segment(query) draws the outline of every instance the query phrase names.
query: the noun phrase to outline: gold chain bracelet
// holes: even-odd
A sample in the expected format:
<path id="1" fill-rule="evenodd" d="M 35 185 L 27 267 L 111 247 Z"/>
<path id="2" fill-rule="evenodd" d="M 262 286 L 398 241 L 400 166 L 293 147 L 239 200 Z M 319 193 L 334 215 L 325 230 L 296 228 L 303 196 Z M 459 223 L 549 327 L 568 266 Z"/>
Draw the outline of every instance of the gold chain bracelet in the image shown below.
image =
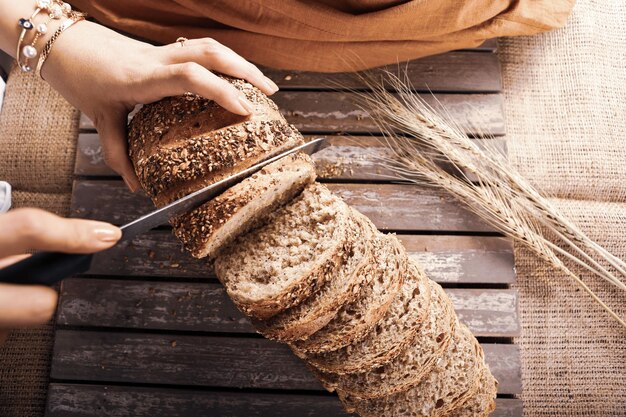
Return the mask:
<path id="1" fill-rule="evenodd" d="M 74 24 L 82 20 L 84 20 L 86 15 L 81 13 L 73 12 L 69 19 L 64 22 L 54 33 L 44 46 L 39 57 L 36 68 L 36 75 L 43 79 L 41 72 L 43 66 L 48 57 L 51 52 L 53 46 L 56 41 L 62 33 Z"/>

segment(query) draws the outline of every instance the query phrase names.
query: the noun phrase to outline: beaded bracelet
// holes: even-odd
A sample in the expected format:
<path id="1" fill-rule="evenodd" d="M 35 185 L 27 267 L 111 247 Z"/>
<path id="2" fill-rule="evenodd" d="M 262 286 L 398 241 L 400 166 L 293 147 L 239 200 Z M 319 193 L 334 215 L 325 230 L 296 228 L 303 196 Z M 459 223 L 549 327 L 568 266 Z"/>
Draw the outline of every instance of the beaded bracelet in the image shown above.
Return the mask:
<path id="1" fill-rule="evenodd" d="M 36 68 L 36 75 L 43 79 L 41 72 L 42 68 L 50 53 L 55 42 L 62 33 L 74 24 L 80 21 L 85 19 L 86 15 L 82 13 L 72 12 L 71 17 L 62 24 L 54 33 L 44 46 L 41 52 Z"/>
<path id="2" fill-rule="evenodd" d="M 35 46 L 40 37 L 47 32 L 47 27 L 50 21 L 60 19 L 64 16 L 69 16 L 72 10 L 70 5 L 59 0 L 36 0 L 36 7 L 34 13 L 28 18 L 23 18 L 19 19 L 18 23 L 22 30 L 18 39 L 16 55 L 16 59 L 22 71 L 27 72 L 32 70 L 29 64 L 30 59 L 35 58 L 38 52 Z M 33 21 L 42 11 L 48 12 L 48 18 L 47 22 L 37 25 L 36 29 L 36 33 L 30 44 L 22 46 L 27 32 L 35 28 Z"/>

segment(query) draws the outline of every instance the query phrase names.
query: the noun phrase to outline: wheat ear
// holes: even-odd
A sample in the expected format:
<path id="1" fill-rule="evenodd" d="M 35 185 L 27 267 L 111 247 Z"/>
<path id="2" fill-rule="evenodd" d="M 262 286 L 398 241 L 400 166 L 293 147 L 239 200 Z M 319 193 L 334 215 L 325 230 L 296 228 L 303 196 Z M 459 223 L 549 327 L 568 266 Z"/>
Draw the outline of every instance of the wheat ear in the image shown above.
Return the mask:
<path id="1" fill-rule="evenodd" d="M 414 183 L 434 185 L 445 189 L 499 231 L 525 246 L 573 280 L 613 317 L 626 328 L 626 322 L 618 315 L 577 275 L 568 268 L 556 254 L 563 256 L 622 290 L 626 290 L 626 284 L 599 263 L 596 257 L 614 267 L 622 276 L 626 276 L 626 264 L 588 237 L 558 210 L 528 181 L 515 170 L 498 150 L 489 146 L 480 148 L 453 120 L 442 106 L 436 110 L 411 90 L 409 82 L 388 73 L 380 80 L 366 79 L 373 92 L 360 94 L 362 108 L 370 113 L 383 134 L 382 142 L 393 156 L 380 158 L 380 162 L 403 180 Z M 473 129 L 481 136 L 490 136 L 481 129 Z M 443 168 L 442 164 L 453 168 L 456 175 Z M 548 238 L 541 230 L 547 230 L 555 241 Z M 567 245 L 571 251 L 564 250 L 558 243 Z M 390 86 L 397 94 L 392 94 L 386 89 Z"/>

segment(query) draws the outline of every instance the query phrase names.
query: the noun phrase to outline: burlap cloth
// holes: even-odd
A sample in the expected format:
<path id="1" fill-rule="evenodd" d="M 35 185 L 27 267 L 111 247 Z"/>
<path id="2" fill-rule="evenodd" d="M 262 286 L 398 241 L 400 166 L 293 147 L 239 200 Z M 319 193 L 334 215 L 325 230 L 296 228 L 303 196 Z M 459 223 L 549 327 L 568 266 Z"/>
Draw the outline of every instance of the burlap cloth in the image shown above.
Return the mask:
<path id="1" fill-rule="evenodd" d="M 547 193 L 556 197 L 555 203 L 590 235 L 622 259 L 626 258 L 626 109 L 626 3 L 622 0 L 579 0 L 567 25 L 561 30 L 531 37 L 502 39 L 499 46 L 503 70 L 508 140 L 511 158 L 523 174 L 534 181 Z M 522 329 L 518 342 L 521 348 L 525 415 L 536 416 L 626 416 L 626 333 L 586 295 L 566 279 L 555 273 L 527 252 L 516 247 L 516 260 Z M 591 279 L 592 285 L 622 316 L 626 317 L 626 297 L 605 284 Z"/>
<path id="2" fill-rule="evenodd" d="M 6 94 L 0 118 L 0 178 L 10 182 L 14 189 L 12 197 L 14 207 L 39 207 L 61 215 L 69 214 L 72 175 L 75 157 L 78 128 L 78 112 L 46 84 L 33 75 L 25 75 L 13 69 L 8 81 Z M 45 404 L 54 331 L 52 323 L 39 328 L 13 331 L 5 345 L 0 348 L 0 417 L 31 417 L 43 415 Z"/>

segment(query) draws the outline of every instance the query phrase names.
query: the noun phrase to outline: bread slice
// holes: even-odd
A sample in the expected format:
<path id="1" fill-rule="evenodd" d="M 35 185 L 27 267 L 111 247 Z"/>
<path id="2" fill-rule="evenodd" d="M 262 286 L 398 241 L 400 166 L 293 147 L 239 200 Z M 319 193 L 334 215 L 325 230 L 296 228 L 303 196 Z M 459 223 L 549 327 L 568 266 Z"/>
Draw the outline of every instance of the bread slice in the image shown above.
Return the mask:
<path id="1" fill-rule="evenodd" d="M 333 319 L 323 328 L 306 339 L 293 342 L 290 347 L 298 354 L 309 352 L 318 353 L 336 350 L 349 345 L 364 338 L 370 330 L 374 328 L 386 312 L 401 288 L 408 265 L 408 258 L 404 249 L 395 236 L 378 233 L 378 238 L 374 240 L 373 250 L 374 261 L 364 272 L 367 276 L 362 289 L 357 299 L 352 303 L 344 305 Z"/>
<path id="2" fill-rule="evenodd" d="M 457 409 L 452 411 L 449 415 L 451 417 L 486 417 L 495 410 L 496 406 L 495 400 L 496 398 L 498 384 L 486 365 L 485 364 L 478 386 L 478 391 Z"/>
<path id="3" fill-rule="evenodd" d="M 429 285 L 429 281 L 418 266 L 413 262 L 409 262 L 409 271 L 400 293 L 394 300 L 384 317 L 376 326 L 363 340 L 334 351 L 320 354 L 305 354 L 304 359 L 309 363 L 321 371 L 334 373 L 340 375 L 348 373 L 364 372 L 381 366 L 390 361 L 404 350 L 415 339 L 430 308 L 432 292 L 436 295 L 436 290 Z"/>
<path id="4" fill-rule="evenodd" d="M 351 214 L 357 228 L 356 232 L 350 242 L 341 265 L 336 274 L 316 293 L 298 305 L 273 317 L 268 321 L 254 321 L 257 330 L 268 338 L 284 341 L 293 341 L 307 337 L 324 327 L 336 314 L 341 307 L 354 301 L 366 276 L 363 270 L 371 261 L 370 257 L 372 241 L 377 231 L 369 219 L 351 208 Z"/>
<path id="5" fill-rule="evenodd" d="M 430 373 L 415 386 L 406 391 L 382 398 L 368 399 L 360 399 L 338 392 L 348 412 L 357 412 L 363 417 L 395 416 L 400 417 L 432 417 L 446 415 L 449 411 L 462 404 L 477 391 L 481 369 L 481 365 L 484 361 L 481 347 L 465 325 L 459 324 L 452 340 L 443 356 L 439 358 Z"/>
<path id="6" fill-rule="evenodd" d="M 215 271 L 234 303 L 245 313 L 257 319 L 267 319 L 300 303 L 319 289 L 336 271 L 343 253 L 342 248 L 348 240 L 349 208 L 342 200 L 335 196 L 322 184 L 312 183 L 297 198 L 271 215 L 266 225 L 238 238 L 215 259 Z"/>
<path id="7" fill-rule="evenodd" d="M 277 208 L 289 201 L 307 185 L 315 180 L 315 167 L 310 157 L 305 154 L 298 153 L 281 159 L 267 166 L 252 176 L 235 185 L 214 199 L 190 212 L 171 220 L 175 234 L 192 255 L 197 258 L 208 257 L 213 258 L 219 249 L 228 244 L 238 236 L 246 232 Z"/>
<path id="8" fill-rule="evenodd" d="M 243 80 L 222 77 L 244 94 L 254 107 L 254 113 L 246 117 L 230 113 L 211 100 L 192 94 L 166 98 L 155 103 L 144 105 L 132 119 L 129 126 L 129 153 L 142 187 L 157 206 L 161 206 L 252 165 L 260 160 L 283 151 L 303 142 L 302 136 L 292 125 L 288 124 L 274 103 L 255 87 Z"/>
<path id="9" fill-rule="evenodd" d="M 417 336 L 405 351 L 390 362 L 381 367 L 363 373 L 342 375 L 338 378 L 335 385 L 337 390 L 357 398 L 376 398 L 383 397 L 407 390 L 411 387 L 417 385 L 431 370 L 447 348 L 455 331 L 457 319 L 452 304 L 440 286 L 432 282 L 433 296 L 429 313 L 425 323 L 420 329 Z"/>

